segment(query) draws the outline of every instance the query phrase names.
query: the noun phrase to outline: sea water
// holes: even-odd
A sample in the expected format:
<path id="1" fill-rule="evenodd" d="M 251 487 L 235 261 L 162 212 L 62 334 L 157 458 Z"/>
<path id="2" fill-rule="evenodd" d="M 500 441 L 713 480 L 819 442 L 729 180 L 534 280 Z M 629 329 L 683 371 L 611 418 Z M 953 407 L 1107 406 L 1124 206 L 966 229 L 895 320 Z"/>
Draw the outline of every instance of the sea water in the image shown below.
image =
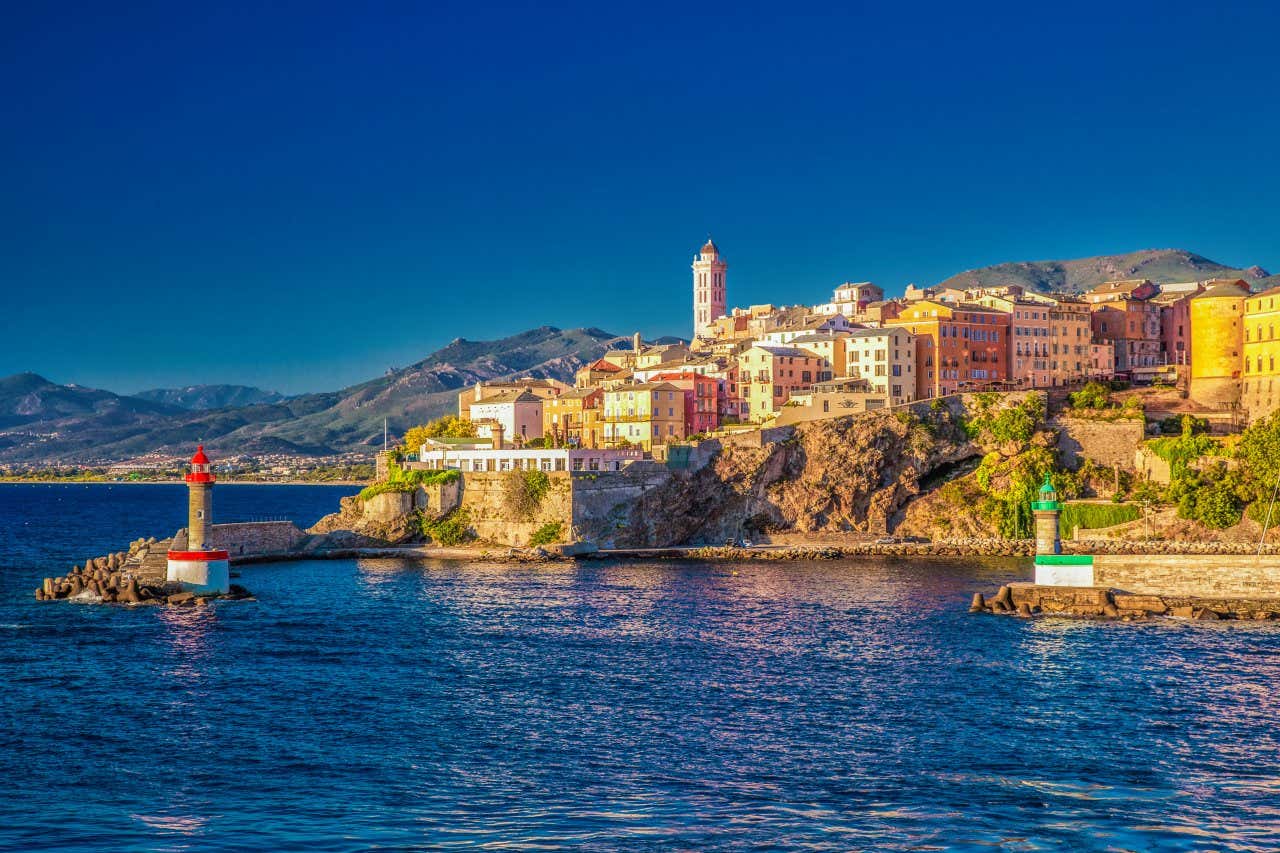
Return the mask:
<path id="1" fill-rule="evenodd" d="M 342 560 L 244 566 L 241 580 L 259 599 L 195 610 L 36 603 L 32 594 L 42 578 L 143 535 L 170 535 L 186 512 L 181 486 L 0 486 L 0 850 L 434 850 L 486 845 L 498 849 L 683 850 L 744 849 L 1273 850 L 1280 846 L 1280 625 L 1155 620 L 1134 624 L 969 615 L 969 596 L 1030 574 L 1024 560 L 862 560 L 802 563 L 595 562 L 533 566 L 410 560 Z M 214 507 L 220 518 L 289 517 L 307 526 L 352 491 L 325 487 L 218 486 Z"/>

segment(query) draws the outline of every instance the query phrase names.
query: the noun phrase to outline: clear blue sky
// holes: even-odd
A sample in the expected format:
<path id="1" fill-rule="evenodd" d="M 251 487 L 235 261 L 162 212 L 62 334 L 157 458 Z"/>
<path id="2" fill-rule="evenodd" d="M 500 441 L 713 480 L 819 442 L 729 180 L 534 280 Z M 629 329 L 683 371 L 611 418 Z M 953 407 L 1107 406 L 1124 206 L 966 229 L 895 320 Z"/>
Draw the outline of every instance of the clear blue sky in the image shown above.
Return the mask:
<path id="1" fill-rule="evenodd" d="M 0 138 L 0 375 L 24 370 L 117 391 L 206 382 L 244 382 L 291 392 L 331 389 L 413 362 L 454 337 L 492 338 L 542 324 L 688 335 L 691 257 L 710 230 L 729 260 L 729 302 L 821 300 L 838 281 L 872 279 L 892 292 L 985 264 L 1181 246 L 1231 265 L 1280 268 L 1280 126 L 1277 4 L 857 4 L 643 4 L 303 3 L 12 5 L 0 30 L 0 87 L 6 124 Z"/>

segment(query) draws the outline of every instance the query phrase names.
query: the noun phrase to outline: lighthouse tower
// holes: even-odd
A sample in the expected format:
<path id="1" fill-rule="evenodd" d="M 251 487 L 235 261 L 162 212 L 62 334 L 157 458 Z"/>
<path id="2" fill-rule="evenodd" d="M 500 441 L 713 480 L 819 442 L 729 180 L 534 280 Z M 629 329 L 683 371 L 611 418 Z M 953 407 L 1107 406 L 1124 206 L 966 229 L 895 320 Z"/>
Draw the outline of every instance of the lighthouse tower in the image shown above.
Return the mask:
<path id="1" fill-rule="evenodd" d="M 700 337 L 711 323 L 726 314 L 726 275 L 727 265 L 721 258 L 719 249 L 709 237 L 692 263 L 694 303 L 694 338 Z"/>
<path id="2" fill-rule="evenodd" d="M 1031 503 L 1034 519 L 1036 550 L 1036 555 L 1058 555 L 1062 553 L 1060 535 L 1060 516 L 1062 507 L 1048 473 L 1039 491 L 1039 499 Z"/>
<path id="3" fill-rule="evenodd" d="M 189 473 L 184 477 L 189 491 L 188 550 L 169 550 L 168 555 L 167 581 L 181 583 L 186 592 L 222 594 L 229 591 L 229 556 L 227 551 L 212 549 L 208 541 L 212 518 L 212 491 L 215 480 L 209 460 L 200 445 L 191 460 Z"/>

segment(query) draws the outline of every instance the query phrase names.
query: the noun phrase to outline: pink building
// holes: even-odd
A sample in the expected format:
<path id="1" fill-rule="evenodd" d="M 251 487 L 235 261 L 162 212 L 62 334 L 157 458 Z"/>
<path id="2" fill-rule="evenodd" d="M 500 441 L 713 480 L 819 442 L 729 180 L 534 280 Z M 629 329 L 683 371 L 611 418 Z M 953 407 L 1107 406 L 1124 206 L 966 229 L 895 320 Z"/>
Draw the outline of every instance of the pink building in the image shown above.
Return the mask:
<path id="1" fill-rule="evenodd" d="M 685 398 L 684 413 L 686 436 L 713 431 L 719 428 L 722 402 L 720 396 L 721 382 L 712 377 L 691 371 L 663 373 L 653 377 L 652 381 L 668 383 L 682 390 Z"/>

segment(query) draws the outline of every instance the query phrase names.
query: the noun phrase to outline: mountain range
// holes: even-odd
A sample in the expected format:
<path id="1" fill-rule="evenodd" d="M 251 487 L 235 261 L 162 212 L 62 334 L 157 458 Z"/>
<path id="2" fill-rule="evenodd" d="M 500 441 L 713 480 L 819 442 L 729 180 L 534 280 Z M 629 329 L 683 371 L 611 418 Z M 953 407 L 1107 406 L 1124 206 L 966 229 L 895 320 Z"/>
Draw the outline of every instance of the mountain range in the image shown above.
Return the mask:
<path id="1" fill-rule="evenodd" d="M 189 386 L 184 388 L 147 390 L 131 395 L 141 399 L 185 409 L 198 411 L 280 402 L 286 398 L 283 394 L 254 387 L 238 385 L 216 384 Z"/>
<path id="2" fill-rule="evenodd" d="M 31 372 L 0 379 L 0 463 L 99 463 L 119 461 L 150 452 L 183 455 L 199 441 L 221 456 L 279 454 L 314 456 L 376 449 L 382 443 L 384 417 L 392 434 L 456 410 L 457 392 L 474 382 L 527 376 L 571 381 L 574 372 L 610 348 L 630 345 L 630 340 L 596 328 L 561 329 L 545 326 L 494 341 L 455 340 L 416 364 L 341 390 L 290 397 L 248 386 L 202 385 L 179 389 L 156 389 L 131 396 L 73 385 L 59 385 Z M 1008 263 L 967 271 L 945 280 L 940 285 L 961 288 L 1018 284 L 1035 291 L 1081 292 L 1107 280 L 1142 277 L 1163 283 L 1225 277 L 1246 279 L 1256 291 L 1280 285 L 1280 278 L 1258 267 L 1234 269 L 1185 250 L 1165 249 L 1072 260 Z"/>
<path id="3" fill-rule="evenodd" d="M 307 394 L 246 405 L 197 410 L 195 402 L 217 399 L 217 394 L 201 394 L 194 389 L 129 396 L 72 385 L 59 385 L 30 372 L 0 379 L 0 463 L 60 462 L 85 464 L 118 461 L 151 452 L 184 454 L 198 441 L 221 455 L 278 453 L 317 456 L 379 448 L 382 442 L 384 417 L 393 437 L 410 427 L 456 410 L 458 391 L 479 381 L 530 376 L 571 381 L 575 371 L 613 346 L 630 346 L 630 340 L 592 327 L 566 330 L 545 326 L 495 341 L 456 340 L 417 363 L 340 391 Z"/>
<path id="4" fill-rule="evenodd" d="M 1274 276 L 1258 266 L 1241 269 L 1228 267 L 1191 252 L 1179 249 L 1149 249 L 1126 254 L 1100 256 L 1072 260 L 1005 263 L 962 272 L 943 281 L 938 286 L 962 289 L 1018 285 L 1032 291 L 1078 293 L 1088 290 L 1106 281 L 1143 278 L 1159 283 L 1199 281 L 1214 278 L 1237 278 L 1247 280 L 1255 291 L 1280 285 L 1280 275 Z"/>

